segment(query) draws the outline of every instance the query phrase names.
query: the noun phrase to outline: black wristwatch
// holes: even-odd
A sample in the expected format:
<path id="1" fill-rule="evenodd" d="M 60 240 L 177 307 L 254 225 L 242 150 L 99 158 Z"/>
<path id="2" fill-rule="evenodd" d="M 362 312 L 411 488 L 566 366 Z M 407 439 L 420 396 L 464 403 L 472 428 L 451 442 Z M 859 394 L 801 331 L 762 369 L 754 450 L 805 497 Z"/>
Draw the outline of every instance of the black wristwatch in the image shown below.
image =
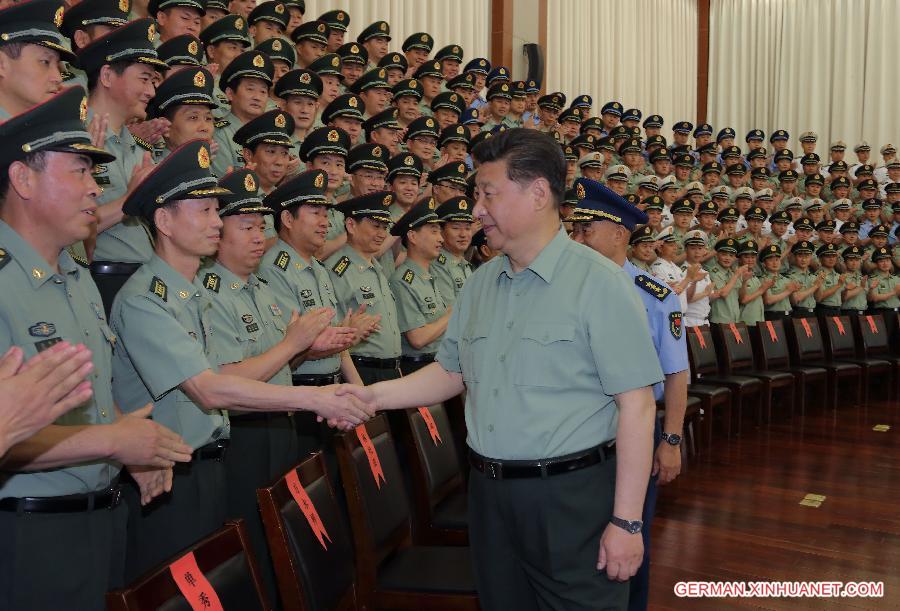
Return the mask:
<path id="1" fill-rule="evenodd" d="M 643 522 L 639 520 L 630 521 L 619 518 L 615 516 L 612 516 L 610 522 L 614 525 L 621 528 L 630 534 L 637 534 L 641 532 L 643 526 Z"/>
<path id="2" fill-rule="evenodd" d="M 661 435 L 662 439 L 667 443 L 673 446 L 679 446 L 682 441 L 682 436 L 674 433 L 670 433 L 662 432 Z"/>

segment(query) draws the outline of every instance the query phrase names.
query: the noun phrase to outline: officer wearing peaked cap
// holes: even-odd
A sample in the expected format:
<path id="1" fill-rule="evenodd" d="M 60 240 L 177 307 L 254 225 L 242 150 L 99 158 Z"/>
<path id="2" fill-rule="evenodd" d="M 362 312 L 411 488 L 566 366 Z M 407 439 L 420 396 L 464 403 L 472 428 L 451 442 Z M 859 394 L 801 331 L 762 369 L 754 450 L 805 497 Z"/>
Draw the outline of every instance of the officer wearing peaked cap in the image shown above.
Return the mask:
<path id="1" fill-rule="evenodd" d="M 824 274 L 814 274 L 810 269 L 810 264 L 814 251 L 814 245 L 806 240 L 800 240 L 793 244 L 791 248 L 794 264 L 789 273 L 789 277 L 796 282 L 799 287 L 791 296 L 791 301 L 794 306 L 791 316 L 795 318 L 807 318 L 815 316 L 815 294 L 824 281 Z M 795 223 L 795 229 L 800 230 L 799 225 Z"/>
<path id="2" fill-rule="evenodd" d="M 868 284 L 868 277 L 864 275 L 861 269 L 862 258 L 864 253 L 862 248 L 856 245 L 845 247 L 841 252 L 841 257 L 845 270 L 845 284 L 842 294 L 841 312 L 844 316 L 848 314 L 857 315 L 864 315 L 868 306 L 867 298 Z"/>
<path id="3" fill-rule="evenodd" d="M 346 420 L 341 426 L 348 428 L 366 418 L 347 402 L 335 403 L 323 393 L 255 381 L 256 373 L 215 371 L 211 359 L 218 358 L 211 350 L 210 305 L 205 290 L 194 284 L 202 258 L 214 255 L 220 244 L 221 219 L 208 213 L 217 208 L 215 197 L 231 194 L 211 175 L 208 142 L 192 141 L 172 152 L 130 195 L 124 205 L 126 213 L 142 217 L 156 237 L 154 257 L 131 277 L 117 297 L 111 318 L 119 340 L 113 363 L 115 398 L 126 413 L 154 401 L 154 420 L 173 427 L 194 450 L 192 463 L 175 473 L 172 492 L 163 501 L 141 509 L 135 490 L 127 489 L 125 498 L 134 512 L 127 571 L 134 577 L 219 527 L 227 513 L 225 475 L 222 463 L 231 429 L 226 409 L 265 412 L 310 410 L 331 421 Z M 244 324 L 258 324 L 255 318 Z"/>
<path id="4" fill-rule="evenodd" d="M 281 37 L 272 37 L 260 43 L 256 46 L 256 50 L 269 55 L 274 67 L 274 74 L 273 79 L 276 84 L 285 73 L 294 68 L 297 57 L 294 45 L 286 39 Z"/>
<path id="5" fill-rule="evenodd" d="M 475 202 L 466 196 L 457 196 L 446 201 L 435 210 L 442 223 L 443 245 L 437 257 L 430 267 L 436 285 L 448 306 L 452 305 L 456 300 L 473 270 L 465 255 L 471 243 L 475 220 L 472 214 Z"/>
<path id="6" fill-rule="evenodd" d="M 416 32 L 407 37 L 402 44 L 401 48 L 405 55 L 410 70 L 414 72 L 424 63 L 426 62 L 433 48 L 434 40 L 432 36 L 425 32 Z"/>
<path id="7" fill-rule="evenodd" d="M 284 36 L 290 19 L 290 15 L 284 3 L 278 0 L 267 0 L 256 5 L 247 17 L 250 34 L 257 46 L 261 43 L 271 38 Z"/>
<path id="8" fill-rule="evenodd" d="M 275 85 L 273 91 L 274 95 L 284 100 L 284 109 L 294 120 L 294 132 L 291 139 L 295 145 L 299 145 L 310 131 L 315 121 L 317 110 L 317 102 L 322 93 L 323 86 L 321 78 L 312 71 L 305 69 L 295 69 L 282 76 Z"/>
<path id="9" fill-rule="evenodd" d="M 208 320 L 212 328 L 209 341 L 209 351 L 219 371 L 240 375 L 251 358 L 258 364 L 265 363 L 271 376 L 263 381 L 284 386 L 292 386 L 290 362 L 295 355 L 310 348 L 312 340 L 291 317 L 297 306 L 281 309 L 275 294 L 256 271 L 261 262 L 265 240 L 266 217 L 271 217 L 273 209 L 263 204 L 258 191 L 259 179 L 251 170 L 238 169 L 221 178 L 218 184 L 232 193 L 219 196 L 219 215 L 223 220 L 222 239 L 215 260 L 200 268 L 196 284 L 202 287 L 211 304 Z M 297 461 L 298 441 L 292 418 L 285 412 L 246 413 L 235 410 L 230 412 L 231 433 L 229 450 L 224 461 L 228 485 L 227 499 L 228 515 L 244 519 L 253 548 L 262 557 L 260 565 L 263 581 L 271 597 L 276 595 L 274 571 L 266 553 L 266 541 L 255 498 L 255 489 L 278 478 Z"/>
<path id="10" fill-rule="evenodd" d="M 213 112 L 218 106 L 214 97 L 214 77 L 203 67 L 178 71 L 162 82 L 156 89 L 156 94 L 147 106 L 147 117 L 152 118 L 166 117 L 172 125 L 164 136 L 163 143 L 153 148 L 154 161 L 158 163 L 173 150 L 190 140 L 199 139 L 209 139 L 213 136 L 214 125 Z"/>
<path id="11" fill-rule="evenodd" d="M 0 282 L 4 289 L 0 295 L 0 346 L 4 353 L 13 346 L 21 346 L 26 361 L 49 349 L 58 354 L 61 348 L 76 365 L 65 374 L 90 381 L 90 393 L 72 393 L 79 403 L 6 457 L 4 478 L 0 479 L 0 535 L 5 543 L 0 562 L 0 605 L 10 609 L 52 609 L 64 601 L 68 608 L 100 609 L 106 590 L 124 585 L 127 511 L 120 504 L 119 474 L 123 464 L 139 467 L 145 452 L 155 460 L 189 460 L 191 449 L 157 423 L 144 419 L 135 427 L 114 423 L 119 417 L 111 389 L 111 360 L 116 338 L 107 325 L 100 294 L 85 268 L 86 262 L 74 259 L 65 249 L 70 244 L 89 237 L 96 220 L 82 208 L 100 192 L 91 175 L 92 164 L 112 161 L 113 155 L 93 145 L 85 127 L 87 101 L 83 88 L 73 86 L 0 124 L 0 169 L 8 186 L 0 199 Z M 93 433 L 80 441 L 77 455 L 56 452 L 53 448 L 84 427 Z M 89 361 L 93 364 L 90 373 L 77 377 L 77 370 Z M 42 461 L 40 470 L 20 468 L 38 459 Z M 35 202 L 39 202 L 47 215 L 34 215 Z M 141 440 L 149 435 L 162 438 L 149 444 Z M 89 356 L 73 348 L 80 343 L 90 352 Z M 34 163 L 37 156 L 43 157 L 44 165 Z M 29 196 L 22 197 L 27 180 Z M 147 489 L 147 500 L 155 495 Z"/>
<path id="12" fill-rule="evenodd" d="M 210 24 L 200 32 L 199 37 L 203 44 L 208 63 L 218 64 L 221 70 L 225 68 L 251 44 L 248 27 L 245 19 L 239 15 L 229 14 Z M 228 105 L 229 101 L 221 87 L 217 78 L 215 93 L 217 99 L 221 105 Z"/>
<path id="13" fill-rule="evenodd" d="M 363 124 L 366 141 L 375 144 L 382 145 L 393 155 L 399 152 L 402 133 L 402 128 L 397 121 L 398 112 L 396 108 L 390 106 L 389 108 L 368 118 Z"/>
<path id="14" fill-rule="evenodd" d="M 337 205 L 337 210 L 345 216 L 347 243 L 325 261 L 335 288 L 338 304 L 339 318 L 365 305 L 367 313 L 381 316 L 381 327 L 349 351 L 363 382 L 367 384 L 399 377 L 399 359 L 401 352 L 401 341 L 395 299 L 384 271 L 377 258 L 387 237 L 391 218 L 389 210 L 393 197 L 389 192 L 382 191 L 350 199 Z"/>
<path id="15" fill-rule="evenodd" d="M 170 38 L 157 48 L 157 54 L 160 60 L 166 63 L 169 68 L 186 66 L 191 67 L 201 67 L 203 60 L 203 50 L 201 41 L 195 36 L 190 34 L 185 34 Z"/>
<path id="16" fill-rule="evenodd" d="M 120 26 L 124 25 L 128 20 L 130 4 L 128 0 L 86 0 L 64 10 L 60 32 L 71 40 L 73 51 L 85 46 L 97 38 Z M 66 85 L 80 85 L 87 89 L 87 77 L 83 70 L 70 64 L 62 74 Z"/>
<path id="17" fill-rule="evenodd" d="M 387 53 L 378 63 L 377 68 L 384 68 L 387 72 L 387 81 L 393 87 L 404 78 L 408 70 L 408 63 L 403 54 L 397 53 Z"/>
<path id="18" fill-rule="evenodd" d="M 326 197 L 332 205 L 336 199 L 336 193 L 345 180 L 345 168 L 350 144 L 350 136 L 341 128 L 320 128 L 310 133 L 300 146 L 300 159 L 307 164 L 309 170 L 323 169 L 329 174 L 324 189 Z M 329 219 L 329 227 L 327 235 L 327 242 L 322 251 L 323 259 L 345 244 L 344 218 L 343 214 L 330 205 L 327 212 Z"/>
<path id="19" fill-rule="evenodd" d="M 368 53 L 362 46 L 355 42 L 348 42 L 337 49 L 335 53 L 340 57 L 341 63 L 341 72 L 344 77 L 344 87 L 349 87 L 353 85 L 359 77 L 363 75 L 368 64 Z"/>
<path id="20" fill-rule="evenodd" d="M 435 212 L 437 205 L 434 199 L 429 197 L 421 200 L 402 216 L 391 229 L 391 235 L 398 237 L 406 250 L 407 256 L 392 274 L 389 281 L 396 303 L 402 350 L 400 369 L 403 375 L 408 375 L 433 362 L 438 347 L 449 320 L 448 304 L 439 289 L 431 270 L 432 264 L 439 255 L 443 241 L 441 230 L 442 221 Z"/>
<path id="21" fill-rule="evenodd" d="M 358 34 L 357 41 L 365 47 L 369 55 L 369 70 L 376 68 L 383 57 L 389 52 L 388 45 L 391 40 L 391 34 L 390 25 L 385 21 L 376 21 L 365 28 Z"/>
<path id="22" fill-rule="evenodd" d="M 657 419 L 654 434 L 654 464 L 659 467 L 659 478 L 666 484 L 680 473 L 680 443 L 687 397 L 688 365 L 686 342 L 683 332 L 683 316 L 677 296 L 669 287 L 633 265 L 626 257 L 629 235 L 636 225 L 648 221 L 645 213 L 626 202 L 618 195 L 595 181 L 580 179 L 574 184 L 579 196 L 578 209 L 591 218 L 592 230 L 585 235 L 585 245 L 623 267 L 632 280 L 646 312 L 658 361 L 665 376 L 664 383 L 654 385 L 654 394 L 657 401 L 665 401 L 665 420 L 661 431 Z M 629 605 L 637 605 L 631 608 L 645 608 L 649 590 L 649 567 L 650 531 L 656 500 L 657 476 L 649 479 L 642 516 L 643 526 L 641 532 L 644 539 L 644 558 L 640 570 L 630 581 Z"/>
<path id="23" fill-rule="evenodd" d="M 734 264 L 739 244 L 737 240 L 731 237 L 721 238 L 715 245 L 716 261 L 708 268 L 710 280 L 714 290 L 710 295 L 710 322 L 719 323 L 729 323 L 738 322 L 740 315 L 739 285 L 752 273 L 750 269 L 743 265 L 735 268 Z"/>

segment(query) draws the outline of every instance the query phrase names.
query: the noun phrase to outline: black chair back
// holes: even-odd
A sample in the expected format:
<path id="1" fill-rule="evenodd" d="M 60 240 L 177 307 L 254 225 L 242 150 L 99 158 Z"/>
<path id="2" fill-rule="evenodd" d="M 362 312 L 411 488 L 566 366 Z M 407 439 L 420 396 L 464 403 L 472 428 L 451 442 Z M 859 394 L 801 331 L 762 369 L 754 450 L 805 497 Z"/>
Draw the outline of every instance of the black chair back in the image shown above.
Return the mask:
<path id="1" fill-rule="evenodd" d="M 760 370 L 777 369 L 789 366 L 789 349 L 783 321 L 778 320 L 759 322 L 755 328 L 750 329 L 754 347 L 754 352 L 757 357 L 757 365 Z"/>
<path id="2" fill-rule="evenodd" d="M 801 319 L 791 318 L 791 342 L 792 356 L 797 360 L 801 362 L 813 360 L 820 360 L 825 358 L 824 346 L 818 323 L 815 318 L 805 318 Z"/>
<path id="3" fill-rule="evenodd" d="M 716 336 L 722 349 L 720 353 L 723 357 L 724 373 L 733 373 L 754 369 L 754 359 L 752 345 L 746 324 L 741 322 L 716 325 Z"/>
<path id="4" fill-rule="evenodd" d="M 718 373 L 718 361 L 712 336 L 709 325 L 689 327 L 685 329 L 688 341 L 689 360 L 691 367 L 691 372 L 695 379 L 700 375 Z"/>
<path id="5" fill-rule="evenodd" d="M 462 484 L 459 459 L 447 413 L 443 404 L 426 407 L 432 418 L 441 442 L 435 442 L 423 416 L 418 409 L 407 410 L 407 415 L 417 456 L 422 466 L 427 490 L 432 508 L 440 501 L 448 487 L 455 487 Z"/>
<path id="6" fill-rule="evenodd" d="M 849 316 L 829 316 L 824 318 L 822 323 L 825 327 L 823 334 L 826 338 L 826 344 L 827 352 L 832 359 L 852 358 L 856 358 L 856 346 L 854 338 L 852 322 Z"/>
<path id="7" fill-rule="evenodd" d="M 890 350 L 890 337 L 883 317 L 878 315 L 867 315 L 859 317 L 858 326 L 860 342 L 863 352 L 862 356 L 869 356 L 888 353 Z"/>

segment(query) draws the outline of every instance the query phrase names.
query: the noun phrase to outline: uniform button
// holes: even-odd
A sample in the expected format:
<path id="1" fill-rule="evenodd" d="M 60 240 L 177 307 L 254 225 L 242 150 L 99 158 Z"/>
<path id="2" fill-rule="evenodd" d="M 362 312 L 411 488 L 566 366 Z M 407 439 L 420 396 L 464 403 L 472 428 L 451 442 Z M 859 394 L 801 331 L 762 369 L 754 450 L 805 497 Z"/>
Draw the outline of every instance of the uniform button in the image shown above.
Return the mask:
<path id="1" fill-rule="evenodd" d="M 511 329 L 513 325 L 513 323 L 514 322 L 511 321 L 507 322 L 506 327 L 507 329 Z"/>
<path id="2" fill-rule="evenodd" d="M 101 411 L 101 416 L 104 418 L 108 417 L 107 416 L 107 412 L 104 410 Z"/>
<path id="3" fill-rule="evenodd" d="M 499 393 L 498 389 L 494 388 L 492 392 L 493 396 L 497 397 Z"/>
<path id="4" fill-rule="evenodd" d="M 493 432 L 494 428 L 493 425 L 490 425 L 487 427 L 489 432 Z"/>
<path id="5" fill-rule="evenodd" d="M 84 334 L 85 336 L 89 336 L 89 332 L 88 330 L 84 330 Z"/>
<path id="6" fill-rule="evenodd" d="M 501 362 L 505 362 L 505 354 L 501 354 L 499 358 L 500 363 Z"/>

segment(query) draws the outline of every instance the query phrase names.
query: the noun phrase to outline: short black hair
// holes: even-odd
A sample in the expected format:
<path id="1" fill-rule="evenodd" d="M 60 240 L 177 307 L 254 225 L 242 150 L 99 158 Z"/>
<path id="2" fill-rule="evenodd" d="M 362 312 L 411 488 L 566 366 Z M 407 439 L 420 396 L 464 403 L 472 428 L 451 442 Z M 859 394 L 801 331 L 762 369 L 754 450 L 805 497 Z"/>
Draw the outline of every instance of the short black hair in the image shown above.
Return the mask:
<path id="1" fill-rule="evenodd" d="M 558 207 L 564 196 L 565 188 L 566 164 L 562 149 L 554 139 L 542 132 L 523 128 L 512 128 L 486 139 L 476 145 L 472 152 L 473 159 L 480 165 L 489 162 L 505 161 L 507 165 L 507 178 L 523 185 L 542 177 L 548 181 L 555 206 Z"/>
<path id="2" fill-rule="evenodd" d="M 130 65 L 135 62 L 127 61 L 119 61 L 117 62 L 111 62 L 109 65 L 111 69 L 116 75 L 121 76 Z M 87 74 L 87 86 L 89 92 L 93 92 L 95 89 L 102 69 L 102 65 L 101 68 L 92 73 Z"/>
<path id="3" fill-rule="evenodd" d="M 39 151 L 26 154 L 22 162 L 31 169 L 38 172 L 42 172 L 46 169 L 48 161 L 48 151 Z M 0 171 L 0 209 L 5 202 L 9 191 L 10 186 L 9 171 L 11 164 L 3 167 Z"/>
<path id="4" fill-rule="evenodd" d="M 151 237 L 155 241 L 158 237 L 158 232 L 155 223 L 155 209 L 149 218 L 136 217 L 146 228 Z M 172 211 L 178 208 L 178 206 L 182 200 L 170 200 L 157 208 L 157 210 L 162 209 L 166 209 Z"/>

